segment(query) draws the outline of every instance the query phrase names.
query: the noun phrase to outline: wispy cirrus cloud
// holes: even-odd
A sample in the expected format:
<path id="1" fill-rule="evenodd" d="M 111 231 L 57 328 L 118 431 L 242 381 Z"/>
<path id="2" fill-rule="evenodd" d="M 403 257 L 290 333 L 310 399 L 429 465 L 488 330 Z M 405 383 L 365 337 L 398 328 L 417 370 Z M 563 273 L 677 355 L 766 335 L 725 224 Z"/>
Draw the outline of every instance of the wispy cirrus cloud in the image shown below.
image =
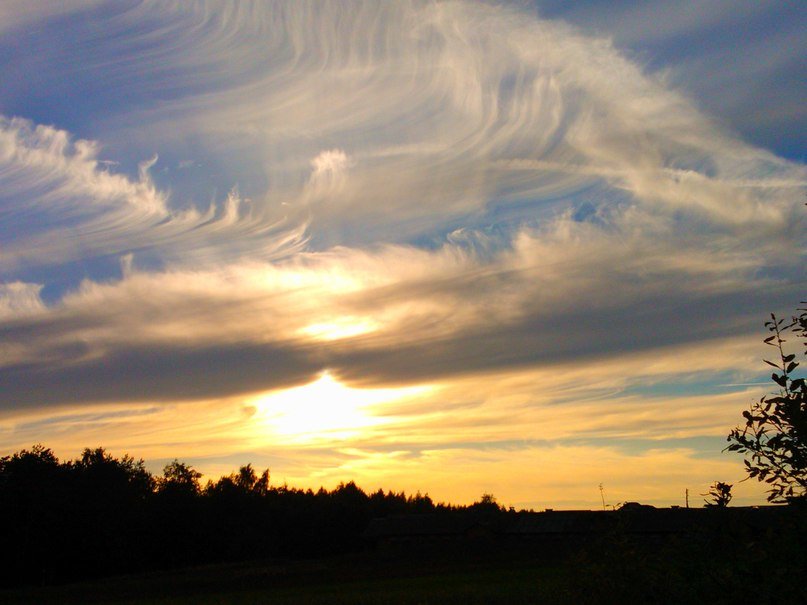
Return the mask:
<path id="1" fill-rule="evenodd" d="M 195 257 L 198 261 L 206 254 L 220 260 L 240 251 L 269 258 L 293 252 L 304 244 L 304 226 L 295 227 L 254 217 L 234 190 L 220 205 L 212 204 L 203 213 L 192 207 L 181 210 L 170 210 L 167 194 L 158 190 L 148 173 L 158 157 L 141 162 L 137 181 L 113 172 L 98 160 L 97 142 L 73 140 L 67 132 L 48 126 L 36 126 L 25 120 L 0 118 L 0 176 L 3 180 L 0 202 L 2 217 L 0 229 L 4 242 L 0 255 L 0 268 L 7 271 L 44 264 L 53 264 L 134 250 L 157 249 L 161 258 L 170 261 L 180 255 Z"/>
<path id="2" fill-rule="evenodd" d="M 563 19 L 581 27 L 587 33 L 612 38 L 616 47 L 630 54 L 637 61 L 657 71 L 670 85 L 686 91 L 708 112 L 719 116 L 722 123 L 756 144 L 771 148 L 792 158 L 802 158 L 804 129 L 792 126 L 804 121 L 805 87 L 802 80 L 798 78 L 805 50 L 804 38 L 801 34 L 806 13 L 800 4 L 775 2 L 710 2 L 709 6 L 694 2 L 647 2 L 643 3 L 617 2 L 558 3 L 551 0 L 540 0 L 538 4 L 544 14 Z"/>

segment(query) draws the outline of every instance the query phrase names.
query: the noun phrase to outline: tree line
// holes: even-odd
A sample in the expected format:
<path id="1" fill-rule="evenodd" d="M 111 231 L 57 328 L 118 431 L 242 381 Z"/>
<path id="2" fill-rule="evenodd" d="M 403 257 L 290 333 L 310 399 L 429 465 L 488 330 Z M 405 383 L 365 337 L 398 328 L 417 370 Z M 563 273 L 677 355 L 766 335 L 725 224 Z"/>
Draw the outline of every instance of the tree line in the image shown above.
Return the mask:
<path id="1" fill-rule="evenodd" d="M 141 459 L 113 456 L 103 448 L 85 449 L 77 460 L 60 461 L 51 449 L 40 445 L 0 458 L 0 517 L 4 544 L 1 550 L 0 584 L 47 583 L 193 565 L 262 558 L 319 556 L 353 551 L 362 547 L 362 533 L 372 518 L 390 515 L 474 510 L 474 506 L 460 507 L 434 503 L 428 495 L 378 491 L 367 494 L 351 481 L 332 489 L 307 490 L 271 485 L 269 471 L 257 472 L 249 463 L 231 474 L 200 485 L 201 475 L 189 465 L 176 460 L 165 466 L 162 476 L 152 476 Z M 491 509 L 490 503 L 480 503 L 477 507 Z"/>

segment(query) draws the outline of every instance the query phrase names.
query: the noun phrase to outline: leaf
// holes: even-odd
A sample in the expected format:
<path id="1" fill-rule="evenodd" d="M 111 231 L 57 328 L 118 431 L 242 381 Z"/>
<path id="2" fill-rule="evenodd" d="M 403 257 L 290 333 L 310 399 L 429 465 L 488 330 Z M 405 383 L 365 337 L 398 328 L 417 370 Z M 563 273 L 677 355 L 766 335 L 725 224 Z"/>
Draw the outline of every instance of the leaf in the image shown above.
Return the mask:
<path id="1" fill-rule="evenodd" d="M 795 357 L 795 354 L 790 354 L 784 357 L 783 356 L 783 361 L 786 363 L 793 361 Z"/>
<path id="2" fill-rule="evenodd" d="M 799 366 L 798 362 L 791 362 L 785 371 L 785 373 L 790 374 L 795 368 Z"/>
<path id="3" fill-rule="evenodd" d="M 764 362 L 765 363 L 777 369 L 780 369 L 780 366 L 775 363 L 768 360 L 763 360 Z"/>

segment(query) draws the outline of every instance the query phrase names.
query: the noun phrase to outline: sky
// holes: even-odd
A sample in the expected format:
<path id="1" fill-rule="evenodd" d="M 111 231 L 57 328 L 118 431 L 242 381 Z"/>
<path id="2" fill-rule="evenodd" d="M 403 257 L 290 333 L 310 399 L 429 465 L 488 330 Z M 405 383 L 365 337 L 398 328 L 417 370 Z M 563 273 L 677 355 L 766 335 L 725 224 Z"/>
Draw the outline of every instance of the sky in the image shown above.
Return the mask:
<path id="1" fill-rule="evenodd" d="M 764 487 L 744 481 L 742 457 L 722 451 L 743 410 L 771 388 L 762 341 L 770 312 L 787 317 L 805 297 L 805 73 L 807 6 L 798 2 L 334 2 L 9 1 L 0 4 L 0 448 L 1 456 L 41 442 L 66 460 L 93 446 L 145 458 L 152 472 L 178 457 L 213 479 L 247 463 L 270 469 L 273 483 L 315 489 L 354 480 L 363 488 L 428 493 L 437 501 L 469 504 L 486 492 L 515 508 L 600 508 L 627 500 L 661 506 L 699 504 L 712 481 L 733 482 L 736 504 L 764 503 Z"/>

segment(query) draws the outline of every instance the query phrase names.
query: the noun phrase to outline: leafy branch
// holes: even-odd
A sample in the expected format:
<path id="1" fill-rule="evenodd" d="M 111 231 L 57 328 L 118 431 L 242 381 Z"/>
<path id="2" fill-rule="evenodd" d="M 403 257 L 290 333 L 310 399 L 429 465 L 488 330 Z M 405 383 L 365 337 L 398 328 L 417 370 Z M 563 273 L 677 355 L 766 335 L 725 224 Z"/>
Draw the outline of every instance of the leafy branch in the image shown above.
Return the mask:
<path id="1" fill-rule="evenodd" d="M 807 389 L 804 378 L 795 377 L 794 372 L 799 366 L 795 354 L 786 352 L 785 344 L 787 331 L 792 331 L 800 338 L 807 337 L 807 309 L 799 308 L 801 315 L 792 317 L 789 323 L 773 315 L 764 325 L 772 334 L 764 339 L 765 344 L 775 348 L 778 355 L 778 361 L 763 360 L 775 369 L 770 378 L 779 386 L 779 392 L 772 396 L 766 395 L 744 412 L 745 425 L 732 430 L 726 439 L 731 443 L 725 450 L 738 452 L 746 456 L 744 462 L 748 478 L 754 478 L 769 485 L 768 501 L 780 503 L 805 498 L 807 494 Z"/>

